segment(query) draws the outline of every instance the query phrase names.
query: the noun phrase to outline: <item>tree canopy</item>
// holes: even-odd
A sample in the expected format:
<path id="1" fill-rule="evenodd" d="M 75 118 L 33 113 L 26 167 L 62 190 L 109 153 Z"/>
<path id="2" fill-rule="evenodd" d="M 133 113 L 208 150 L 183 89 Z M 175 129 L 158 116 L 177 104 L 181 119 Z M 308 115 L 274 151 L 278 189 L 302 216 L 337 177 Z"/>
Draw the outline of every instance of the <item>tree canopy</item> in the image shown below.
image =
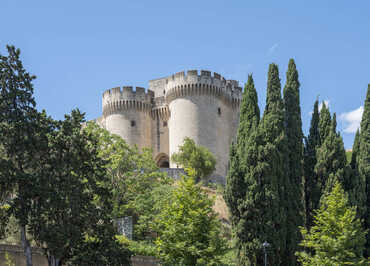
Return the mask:
<path id="1" fill-rule="evenodd" d="M 196 185 L 193 177 L 183 177 L 178 183 L 176 188 L 172 192 L 168 200 L 162 206 L 161 211 L 155 220 L 158 227 L 159 235 L 156 241 L 160 258 L 163 265 L 221 265 L 221 259 L 226 250 L 226 246 L 224 241 L 220 234 L 220 224 L 212 208 L 213 202 L 197 183 Z"/>
<path id="2" fill-rule="evenodd" d="M 215 170 L 216 160 L 214 156 L 207 148 L 203 146 L 199 146 L 195 144 L 194 140 L 190 139 L 191 138 L 185 137 L 183 144 L 179 148 L 179 152 L 173 153 L 171 159 L 176 163 L 183 166 L 185 168 L 191 168 L 195 170 L 195 175 L 198 181 L 203 180 L 209 176 Z"/>
<path id="3" fill-rule="evenodd" d="M 339 182 L 335 182 L 332 191 L 324 197 L 320 207 L 315 213 L 313 225 L 309 231 L 302 227 L 301 231 L 303 238 L 301 246 L 308 250 L 297 253 L 300 262 L 305 266 L 320 266 L 325 265 L 329 266 L 344 265 L 369 265 L 369 261 L 364 259 L 362 256 L 366 239 L 365 237 L 367 232 L 362 228 L 362 223 L 356 216 L 356 207 L 351 207 L 348 200 L 348 196 L 346 195 Z"/>

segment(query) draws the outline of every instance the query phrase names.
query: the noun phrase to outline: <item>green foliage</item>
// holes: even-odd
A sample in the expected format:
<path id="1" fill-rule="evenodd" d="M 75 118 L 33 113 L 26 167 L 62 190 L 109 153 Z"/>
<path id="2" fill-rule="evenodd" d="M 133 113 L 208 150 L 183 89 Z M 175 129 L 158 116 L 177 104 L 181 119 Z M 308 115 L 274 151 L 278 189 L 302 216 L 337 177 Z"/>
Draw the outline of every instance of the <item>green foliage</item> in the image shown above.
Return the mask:
<path id="1" fill-rule="evenodd" d="M 20 59 L 20 50 L 16 49 L 12 46 L 7 46 L 8 55 L 4 56 L 0 54 L 0 139 L 1 147 L 0 168 L 0 189 L 2 196 L 7 196 L 12 195 L 12 199 L 9 203 L 10 206 L 9 213 L 15 216 L 21 228 L 22 242 L 23 243 L 28 266 L 32 266 L 32 261 L 30 247 L 25 228 L 27 224 L 30 213 L 30 205 L 36 192 L 33 185 L 36 177 L 33 170 L 36 166 L 39 158 L 38 149 L 38 135 L 37 118 L 38 114 L 35 108 L 36 104 L 33 97 L 33 86 L 32 82 L 35 78 L 25 70 Z"/>
<path id="2" fill-rule="evenodd" d="M 7 215 L 3 218 L 5 218 L 2 222 L 6 223 L 2 225 L 2 231 L 3 235 L 0 241 L 0 244 L 21 245 L 21 239 L 18 221 L 16 219 L 13 215 L 9 215 L 6 211 L 5 215 Z M 34 244 L 33 237 L 29 235 L 29 239 L 30 243 Z"/>
<path id="3" fill-rule="evenodd" d="M 366 213 L 366 182 L 364 178 L 359 174 L 358 165 L 357 161 L 360 147 L 360 133 L 357 129 L 354 142 L 350 160 L 348 167 L 347 165 L 348 171 L 348 177 L 345 181 L 345 190 L 348 191 L 349 201 L 352 206 L 357 206 L 357 216 L 363 219 Z M 348 159 L 347 162 L 348 164 Z"/>
<path id="4" fill-rule="evenodd" d="M 294 254 L 297 250 L 300 237 L 298 226 L 303 226 L 303 197 L 302 193 L 303 189 L 303 138 L 301 114 L 300 103 L 300 99 L 298 73 L 294 60 L 290 59 L 286 76 L 286 84 L 284 88 L 285 123 L 285 129 L 287 140 L 287 146 L 288 180 L 285 194 L 287 205 L 287 226 L 286 248 L 287 252 L 285 257 L 286 263 L 285 265 L 296 265 L 295 261 L 296 261 Z"/>
<path id="5" fill-rule="evenodd" d="M 0 239 L 1 239 L 5 238 L 6 234 L 6 228 L 9 221 L 9 215 L 8 211 L 10 207 L 11 206 L 7 204 L 3 204 L 1 205 L 0 206 Z"/>
<path id="6" fill-rule="evenodd" d="M 370 184 L 370 83 L 368 86 L 366 98 L 364 105 L 364 112 L 362 117 L 360 134 L 359 147 L 359 151 L 357 155 L 357 160 L 358 170 L 361 181 L 365 182 L 366 192 L 366 204 L 365 206 L 370 206 L 370 192 L 369 188 Z M 370 208 L 367 207 L 364 217 L 365 223 L 365 228 L 370 230 Z M 369 257 L 370 251 L 370 237 L 368 234 L 367 239 L 366 249 L 366 253 Z"/>
<path id="7" fill-rule="evenodd" d="M 131 252 L 134 255 L 151 256 L 156 257 L 157 255 L 157 248 L 154 243 L 152 243 L 145 241 L 137 241 L 131 240 L 122 235 L 118 235 L 120 236 L 116 236 L 117 239 L 120 244 L 128 248 Z"/>
<path id="8" fill-rule="evenodd" d="M 177 187 L 173 190 L 168 201 L 164 202 L 160 214 L 156 217 L 156 221 L 158 228 L 159 236 L 155 242 L 158 249 L 158 253 L 163 265 L 221 265 L 220 259 L 221 259 L 226 250 L 226 243 L 220 236 L 220 224 L 212 208 L 213 200 L 209 199 L 206 193 L 202 191 L 201 187 L 197 185 L 192 177 L 184 178 L 179 182 Z"/>
<path id="9" fill-rule="evenodd" d="M 331 130 L 330 130 L 332 122 L 331 121 L 331 117 L 329 109 L 326 105 L 325 102 L 322 102 L 322 106 L 321 108 L 319 118 L 320 116 L 319 122 L 318 129 L 319 127 L 320 141 L 320 145 L 324 142 L 326 138 L 329 134 Z"/>
<path id="10" fill-rule="evenodd" d="M 236 245 L 237 256 L 239 265 L 263 265 L 263 258 L 262 243 L 266 241 L 271 245 L 269 260 L 269 265 L 286 265 L 286 238 L 287 234 L 286 221 L 286 211 L 288 207 L 286 189 L 289 185 L 289 180 L 286 175 L 287 171 L 285 124 L 284 106 L 281 96 L 281 88 L 279 74 L 277 65 L 271 64 L 269 68 L 268 78 L 266 107 L 261 122 L 255 123 L 259 121 L 257 109 L 257 98 L 253 88 L 250 92 L 246 91 L 244 97 L 249 106 L 245 113 L 256 116 L 248 126 L 247 116 L 241 115 L 241 120 L 246 124 L 245 128 L 244 139 L 238 135 L 238 142 L 244 142 L 244 150 L 237 151 L 238 147 L 231 149 L 230 169 L 229 177 L 233 176 L 235 191 L 238 183 L 244 185 L 245 196 L 242 195 L 234 199 L 229 195 L 224 195 L 233 216 L 233 229 Z"/>
<path id="11" fill-rule="evenodd" d="M 269 257 L 269 264 L 274 265 L 286 265 L 285 261 L 287 228 L 286 227 L 287 215 L 286 210 L 288 205 L 286 195 L 288 183 L 287 172 L 286 146 L 287 142 L 284 125 L 285 124 L 284 107 L 281 95 L 281 88 L 278 67 L 274 64 L 269 65 L 266 106 L 262 120 L 259 126 L 259 132 L 262 144 L 257 146 L 258 152 L 258 163 L 254 171 L 258 186 L 262 188 L 262 191 L 257 187 L 254 195 L 247 195 L 247 199 L 252 199 L 256 201 L 254 205 L 248 208 L 259 208 L 258 216 L 254 216 L 254 226 L 250 228 L 248 233 L 255 235 L 253 241 L 256 245 L 256 261 L 251 261 L 253 265 L 262 263 L 262 256 L 261 247 L 263 242 L 266 241 L 271 244 L 271 254 Z M 248 220 L 251 218 L 244 218 Z"/>
<path id="12" fill-rule="evenodd" d="M 258 243 L 251 243 L 256 237 L 253 232 L 257 232 L 255 227 L 254 221 L 251 217 L 258 217 L 262 210 L 258 208 L 260 192 L 261 187 L 257 185 L 258 180 L 256 177 L 256 162 L 258 155 L 258 148 L 257 144 L 261 143 L 257 141 L 258 135 L 257 131 L 260 119 L 260 111 L 258 105 L 258 101 L 257 94 L 252 76 L 249 75 L 244 91 L 240 109 L 240 120 L 237 137 L 237 142 L 231 146 L 229 157 L 230 167 L 228 172 L 224 198 L 230 211 L 233 230 L 236 256 L 240 265 L 244 265 L 248 261 L 248 257 L 253 256 L 257 249 L 259 251 Z"/>
<path id="13" fill-rule="evenodd" d="M 114 266 L 129 265 L 132 263 L 130 261 L 131 253 L 126 246 L 122 246 L 116 238 L 114 229 L 103 224 L 104 225 L 98 225 L 94 227 L 94 230 L 84 234 L 84 241 L 78 246 L 74 249 L 72 255 L 68 260 L 67 265 L 71 265 L 88 266 L 92 265 L 92 261 L 96 265 L 110 265 Z"/>
<path id="14" fill-rule="evenodd" d="M 140 153 L 136 147 L 131 147 L 119 136 L 111 134 L 106 130 L 99 127 L 96 123 L 89 122 L 84 130 L 89 133 L 95 136 L 98 141 L 98 156 L 106 161 L 105 167 L 107 176 L 105 185 L 112 193 L 111 203 L 113 207 L 113 217 L 117 218 L 125 216 L 133 216 L 134 225 L 134 234 L 135 240 L 143 240 L 149 238 L 154 234 L 153 221 L 159 210 L 158 205 L 167 198 L 172 189 L 173 180 L 167 177 L 164 173 L 160 173 L 152 157 L 152 152 L 146 148 Z"/>
<path id="15" fill-rule="evenodd" d="M 236 258 L 237 258 L 236 254 L 234 249 L 229 249 L 225 254 L 221 260 L 221 262 L 223 265 L 232 266 L 237 266 L 239 265 Z"/>
<path id="16" fill-rule="evenodd" d="M 319 103 L 316 99 L 314 106 L 310 125 L 309 134 L 305 141 L 303 162 L 304 166 L 304 191 L 305 213 L 305 225 L 308 230 L 313 224 L 313 211 L 318 208 L 321 195 L 320 191 L 320 187 L 318 181 L 318 177 L 314 170 L 317 162 L 317 157 L 316 151 L 320 145 L 319 122 Z"/>
<path id="17" fill-rule="evenodd" d="M 5 265 L 8 266 L 16 266 L 15 262 L 13 260 L 7 251 L 6 253 L 5 251 Z"/>
<path id="18" fill-rule="evenodd" d="M 364 248 L 366 231 L 362 229 L 361 221 L 356 218 L 356 208 L 350 206 L 347 196 L 341 187 L 339 182 L 336 182 L 331 192 L 324 197 L 320 208 L 316 212 L 314 219 L 314 224 L 308 232 L 306 228 L 301 228 L 303 239 L 300 245 L 309 251 L 305 251 L 296 253 L 300 262 L 304 265 L 311 266 L 315 265 L 319 266 L 326 265 L 330 266 L 343 265 L 369 265 L 369 261 L 362 258 L 362 253 Z"/>
<path id="19" fill-rule="evenodd" d="M 213 154 L 205 147 L 201 146 L 197 146 L 193 140 L 188 137 L 184 139 L 183 145 L 179 146 L 179 152 L 173 153 L 171 158 L 173 162 L 183 166 L 185 168 L 191 168 L 195 170 L 196 174 L 197 181 L 202 180 L 206 178 L 215 170 L 216 160 Z"/>
<path id="20" fill-rule="evenodd" d="M 31 210 L 29 229 L 38 245 L 42 247 L 50 263 L 54 265 L 61 265 L 62 263 L 79 261 L 78 265 L 88 265 L 82 261 L 102 261 L 102 264 L 118 265 L 129 262 L 129 253 L 121 248 L 114 240 L 115 231 L 112 221 L 111 192 L 104 185 L 107 179 L 104 166 L 106 162 L 98 156 L 97 140 L 94 135 L 86 133 L 81 127 L 85 115 L 74 109 L 70 115 L 66 115 L 64 121 L 53 121 L 45 117 L 43 122 L 51 127 L 47 135 L 47 146 L 41 146 L 40 150 L 46 154 L 39 159 L 39 167 L 35 170 L 38 176 L 34 185 L 38 193 L 34 198 Z M 95 242 L 85 241 L 85 234 L 96 238 Z M 115 259 L 119 256 L 120 260 Z"/>
<path id="21" fill-rule="evenodd" d="M 343 142 L 342 138 L 336 131 L 336 119 L 334 114 L 328 134 L 324 140 L 323 139 L 322 144 L 317 150 L 317 162 L 315 166 L 315 172 L 318 177 L 318 182 L 320 186 L 321 195 L 330 192 L 334 184 L 338 181 L 344 186 L 346 178 L 346 167 L 347 161 Z"/>
<path id="22" fill-rule="evenodd" d="M 346 153 L 347 163 L 351 163 L 352 159 L 352 151 L 346 151 Z"/>
<path id="23" fill-rule="evenodd" d="M 240 202 L 244 200 L 246 191 L 244 177 L 248 168 L 247 159 L 250 155 L 247 151 L 251 144 L 250 141 L 251 133 L 257 129 L 259 123 L 260 115 L 258 104 L 257 92 L 254 86 L 252 75 L 249 75 L 247 85 L 246 83 L 240 109 L 240 119 L 237 136 L 237 140 L 235 144 L 231 145 L 229 156 L 230 160 L 230 167 L 228 173 L 224 197 L 226 202 L 228 205 L 234 224 L 238 223 L 241 217 L 239 206 Z"/>

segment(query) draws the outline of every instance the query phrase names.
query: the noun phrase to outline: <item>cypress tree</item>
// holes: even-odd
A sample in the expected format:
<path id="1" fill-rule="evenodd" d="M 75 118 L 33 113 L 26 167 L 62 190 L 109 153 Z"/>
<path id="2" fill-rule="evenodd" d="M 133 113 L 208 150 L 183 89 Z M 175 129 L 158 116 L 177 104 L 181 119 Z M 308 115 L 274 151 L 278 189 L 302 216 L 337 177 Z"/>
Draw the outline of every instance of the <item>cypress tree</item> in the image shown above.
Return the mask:
<path id="1" fill-rule="evenodd" d="M 287 183 L 288 185 L 286 174 L 287 170 L 286 149 L 286 138 L 284 126 L 285 121 L 284 112 L 284 107 L 281 95 L 281 88 L 278 67 L 274 64 L 270 64 L 268 74 L 267 95 L 265 111 L 259 128 L 261 137 L 263 142 L 259 149 L 259 153 L 257 169 L 261 184 L 265 209 L 262 213 L 261 217 L 261 221 L 264 225 L 264 240 L 271 244 L 269 260 L 269 265 L 287 265 L 286 250 L 287 219 L 286 214 L 287 204 L 285 195 Z"/>
<path id="2" fill-rule="evenodd" d="M 300 233 L 298 228 L 303 225 L 302 211 L 303 209 L 302 195 L 303 159 L 303 137 L 301 116 L 300 103 L 300 99 L 298 73 L 294 60 L 290 59 L 286 75 L 287 79 L 284 89 L 285 121 L 285 129 L 287 140 L 287 146 L 288 182 L 286 194 L 288 206 L 287 211 L 287 215 L 290 219 L 287 219 L 287 250 L 286 257 L 288 265 L 296 265 L 295 253 L 298 246 Z"/>
<path id="3" fill-rule="evenodd" d="M 322 145 L 326 138 L 329 134 L 331 126 L 331 117 L 329 109 L 326 105 L 325 102 L 322 102 L 322 107 L 320 111 L 319 120 L 319 127 L 320 141 L 320 145 Z"/>
<path id="4" fill-rule="evenodd" d="M 226 187 L 224 196 L 233 219 L 240 220 L 240 212 L 238 209 L 238 201 L 244 200 L 246 190 L 244 181 L 244 177 L 247 167 L 245 158 L 248 156 L 247 149 L 249 140 L 251 133 L 257 129 L 260 118 L 260 111 L 258 105 L 257 93 L 254 86 L 252 75 L 249 75 L 247 83 L 245 87 L 240 109 L 240 121 L 238 129 L 236 144 L 232 144 L 230 150 L 229 162 L 230 166 L 228 173 Z"/>
<path id="5" fill-rule="evenodd" d="M 321 146 L 317 150 L 317 162 L 315 167 L 315 171 L 318 177 L 318 183 L 320 187 L 321 197 L 326 193 L 330 193 L 331 190 L 334 184 L 338 181 L 343 185 L 345 184 L 346 176 L 346 166 L 347 162 L 346 155 L 342 138 L 336 131 L 336 114 L 334 114 L 329 128 L 325 127 L 323 128 L 326 132 L 321 136 L 325 137 L 325 134 L 327 134 L 323 141 Z M 330 115 L 329 110 L 325 108 Z M 321 113 L 320 118 L 321 120 Z"/>
<path id="6" fill-rule="evenodd" d="M 244 178 L 242 175 L 239 164 L 240 160 L 236 151 L 236 146 L 233 142 L 230 147 L 229 158 L 229 170 L 227 175 L 226 184 L 224 195 L 224 198 L 229 210 L 231 216 L 231 220 L 233 225 L 239 221 L 240 217 L 239 202 L 244 199 L 245 193 L 243 193 L 244 182 Z"/>
<path id="7" fill-rule="evenodd" d="M 254 244 L 248 246 L 248 238 L 245 229 L 254 227 L 251 225 L 246 226 L 246 217 L 249 213 L 245 213 L 246 199 L 247 185 L 256 184 L 257 179 L 247 179 L 248 172 L 253 171 L 253 163 L 256 159 L 256 145 L 255 138 L 260 118 L 260 111 L 258 105 L 257 93 L 254 86 L 253 77 L 249 75 L 247 85 L 246 83 L 240 110 L 240 122 L 237 137 L 237 142 L 231 146 L 230 153 L 230 166 L 228 174 L 224 197 L 230 211 L 233 228 L 233 232 L 237 249 L 239 262 L 240 265 L 247 265 L 248 261 L 248 254 L 254 254 L 253 252 L 256 248 Z"/>
<path id="8" fill-rule="evenodd" d="M 237 138 L 238 150 L 243 151 L 247 148 L 247 141 L 249 137 L 251 132 L 256 130 L 259 124 L 260 118 L 260 111 L 258 105 L 258 98 L 256 90 L 254 84 L 253 76 L 249 74 L 247 83 L 245 87 L 243 98 L 241 103 L 240 112 L 240 121 L 238 129 Z"/>
<path id="9" fill-rule="evenodd" d="M 317 209 L 319 205 L 320 196 L 320 192 L 318 186 L 317 187 L 318 181 L 317 176 L 314 170 L 315 166 L 317 162 L 316 154 L 316 150 L 320 145 L 319 122 L 319 111 L 318 109 L 319 103 L 317 99 L 314 104 L 308 138 L 305 138 L 304 157 L 304 185 L 305 219 L 305 226 L 307 230 L 312 226 L 313 222 L 313 210 Z"/>
<path id="10" fill-rule="evenodd" d="M 360 133 L 358 129 L 355 136 L 353 147 L 352 150 L 352 155 L 350 163 L 348 167 L 349 171 L 348 175 L 349 175 L 345 183 L 345 189 L 348 191 L 349 201 L 352 206 L 357 206 L 357 213 L 358 217 L 363 218 L 366 212 L 366 197 L 365 180 L 359 174 L 358 165 L 357 163 L 360 145 Z"/>
<path id="11" fill-rule="evenodd" d="M 370 206 L 370 188 L 369 190 L 370 184 L 370 83 L 368 87 L 361 124 L 359 151 L 357 157 L 358 171 L 361 179 L 365 181 L 366 187 L 366 206 Z M 366 212 L 364 216 L 365 228 L 369 230 L 370 228 L 370 208 L 367 208 Z M 366 256 L 369 256 L 370 252 L 370 237 L 369 232 L 367 236 L 366 251 Z"/>
<path id="12" fill-rule="evenodd" d="M 352 148 L 352 152 L 350 164 L 351 169 L 355 171 L 358 171 L 357 165 L 357 161 L 360 145 L 360 133 L 359 128 L 356 132 L 354 140 L 354 143 Z"/>

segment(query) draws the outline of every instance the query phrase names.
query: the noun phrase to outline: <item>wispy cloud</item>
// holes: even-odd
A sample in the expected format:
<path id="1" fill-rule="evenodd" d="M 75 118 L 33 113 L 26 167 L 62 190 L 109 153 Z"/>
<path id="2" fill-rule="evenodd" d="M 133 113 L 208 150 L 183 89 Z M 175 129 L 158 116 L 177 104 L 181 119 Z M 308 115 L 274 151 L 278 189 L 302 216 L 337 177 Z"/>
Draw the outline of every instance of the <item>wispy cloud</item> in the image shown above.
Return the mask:
<path id="1" fill-rule="evenodd" d="M 274 44 L 269 48 L 267 52 L 267 56 L 271 55 L 275 52 L 279 45 L 279 43 L 276 43 Z"/>
<path id="2" fill-rule="evenodd" d="M 361 121 L 364 108 L 365 107 L 361 106 L 360 107 L 354 110 L 340 114 L 339 119 L 344 122 L 345 125 L 344 130 L 345 133 L 355 133 L 360 126 Z"/>

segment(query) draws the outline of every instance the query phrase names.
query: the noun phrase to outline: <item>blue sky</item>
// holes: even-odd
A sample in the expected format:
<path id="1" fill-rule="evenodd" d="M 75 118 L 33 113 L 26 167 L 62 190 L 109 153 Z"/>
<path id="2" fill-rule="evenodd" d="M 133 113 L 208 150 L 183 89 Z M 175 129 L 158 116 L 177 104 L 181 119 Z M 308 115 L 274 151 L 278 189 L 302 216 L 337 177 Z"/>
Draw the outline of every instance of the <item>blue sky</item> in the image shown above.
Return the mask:
<path id="1" fill-rule="evenodd" d="M 0 0 L 0 51 L 5 53 L 5 44 L 12 44 L 21 49 L 23 60 L 28 70 L 38 77 L 35 83 L 35 96 L 39 109 L 46 109 L 49 114 L 59 119 L 76 107 L 87 113 L 87 120 L 101 116 L 101 97 L 104 90 L 113 87 L 127 85 L 148 87 L 148 80 L 166 76 L 183 70 L 196 69 L 205 69 L 217 72 L 229 79 L 236 79 L 242 83 L 246 81 L 248 73 L 253 73 L 261 107 L 264 108 L 268 64 L 274 62 L 279 65 L 282 87 L 285 82 L 285 74 L 289 58 L 294 58 L 300 74 L 302 115 L 304 131 L 309 127 L 311 109 L 316 98 L 327 101 L 331 110 L 338 115 L 338 129 L 342 134 L 346 148 L 351 148 L 355 129 L 361 116 L 361 111 L 370 77 L 370 1 L 323 1 L 249 1 L 245 0 L 181 1 L 110 1 L 54 1 Z"/>

